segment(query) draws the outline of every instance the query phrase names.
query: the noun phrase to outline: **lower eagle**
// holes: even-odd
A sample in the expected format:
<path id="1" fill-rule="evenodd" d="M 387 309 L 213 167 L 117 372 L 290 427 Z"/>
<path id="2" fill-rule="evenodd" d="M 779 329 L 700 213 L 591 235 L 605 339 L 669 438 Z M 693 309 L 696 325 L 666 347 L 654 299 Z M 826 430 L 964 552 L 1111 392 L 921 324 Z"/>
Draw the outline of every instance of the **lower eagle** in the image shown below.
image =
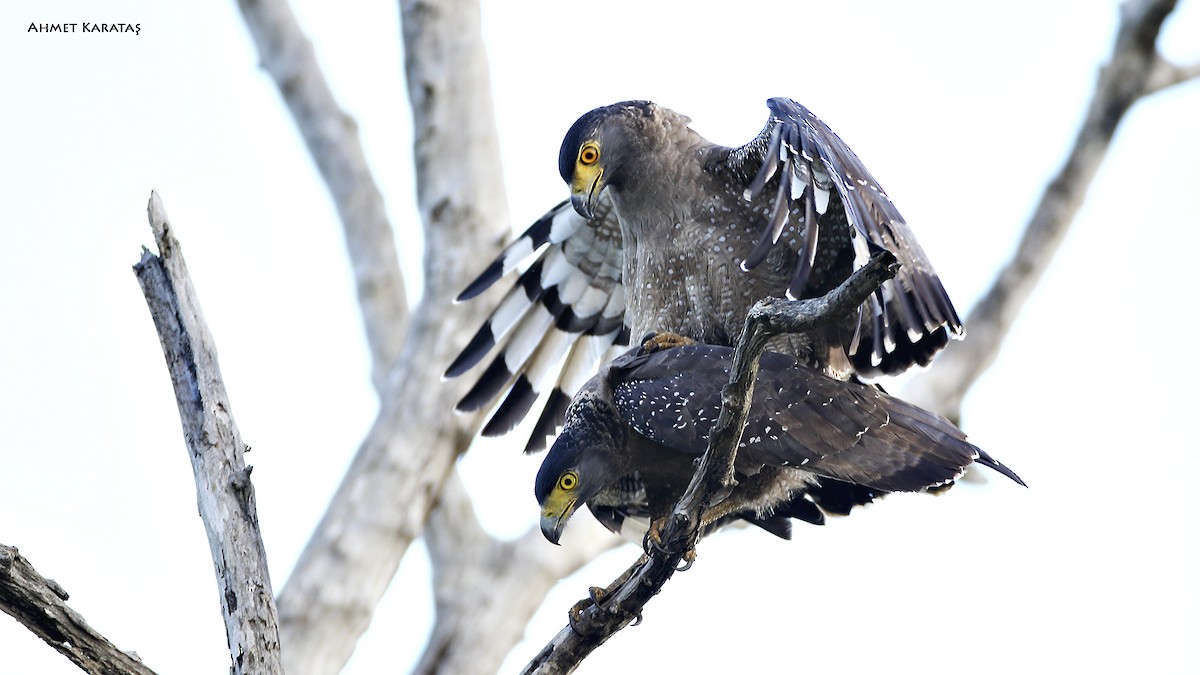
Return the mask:
<path id="1" fill-rule="evenodd" d="M 1018 475 L 967 440 L 965 434 L 946 418 L 890 396 L 877 387 L 831 378 L 786 355 L 766 351 L 762 356 L 755 391 L 734 465 L 737 485 L 709 505 L 700 522 L 706 532 L 733 520 L 745 520 L 784 538 L 790 537 L 791 518 L 822 525 L 826 513 L 839 515 L 890 492 L 934 491 L 949 487 L 973 463 L 979 463 L 1023 485 Z M 685 491 L 721 409 L 721 386 L 728 381 L 733 349 L 660 335 L 621 355 L 583 386 L 567 407 L 565 425 L 541 465 L 535 484 L 535 495 L 541 507 L 541 532 L 556 545 L 568 520 L 584 503 L 606 527 L 619 532 L 632 521 L 656 521 L 666 516 Z"/>

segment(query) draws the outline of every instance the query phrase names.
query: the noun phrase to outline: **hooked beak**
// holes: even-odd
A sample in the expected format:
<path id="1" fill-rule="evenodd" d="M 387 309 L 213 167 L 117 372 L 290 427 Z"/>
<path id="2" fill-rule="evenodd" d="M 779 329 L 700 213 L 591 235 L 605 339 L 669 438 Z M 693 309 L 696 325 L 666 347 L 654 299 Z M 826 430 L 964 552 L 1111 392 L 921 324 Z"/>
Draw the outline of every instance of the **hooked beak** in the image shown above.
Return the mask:
<path id="1" fill-rule="evenodd" d="M 604 185 L 603 180 L 604 168 L 588 168 L 580 167 L 576 171 L 571 188 L 571 202 L 574 209 L 582 216 L 590 220 L 595 217 L 596 204 Z"/>
<path id="2" fill-rule="evenodd" d="M 561 511 L 548 504 L 542 511 L 540 523 L 541 530 L 545 538 L 552 544 L 559 545 L 559 540 L 566 523 L 573 513 L 577 502 L 571 499 Z"/>

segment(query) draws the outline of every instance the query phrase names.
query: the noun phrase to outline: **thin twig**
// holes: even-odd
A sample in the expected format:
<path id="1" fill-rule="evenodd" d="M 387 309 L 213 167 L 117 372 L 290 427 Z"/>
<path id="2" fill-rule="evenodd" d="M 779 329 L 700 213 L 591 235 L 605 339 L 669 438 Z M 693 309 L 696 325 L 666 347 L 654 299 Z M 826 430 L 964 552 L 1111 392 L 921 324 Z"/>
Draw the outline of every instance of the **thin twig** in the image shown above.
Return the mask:
<path id="1" fill-rule="evenodd" d="M 1175 64 L 1164 58 L 1160 57 L 1156 62 L 1146 86 L 1145 96 L 1151 95 L 1174 86 L 1200 78 L 1200 63 L 1195 63 L 1184 65 Z"/>
<path id="2" fill-rule="evenodd" d="M 143 665 L 136 655 L 122 651 L 97 632 L 76 612 L 66 605 L 67 593 L 57 583 L 42 576 L 16 548 L 0 544 L 0 609 L 13 617 L 86 672 L 110 675 L 154 675 L 154 671 Z"/>
<path id="3" fill-rule="evenodd" d="M 557 675 L 573 672 L 584 658 L 619 630 L 638 619 L 650 598 L 656 595 L 696 544 L 703 514 L 714 494 L 732 483 L 736 450 L 744 428 L 760 358 L 769 338 L 780 333 L 809 331 L 851 313 L 899 269 L 893 254 L 882 250 L 838 287 L 822 298 L 797 301 L 770 299 L 759 302 L 751 309 L 736 348 L 729 382 L 722 390 L 722 408 L 706 450 L 688 488 L 667 519 L 661 538 L 663 544 L 652 548 L 624 573 L 626 580 L 615 582 L 597 603 L 584 604 L 563 630 L 525 667 L 524 674 Z"/>
<path id="4" fill-rule="evenodd" d="M 158 195 L 152 192 L 147 212 L 160 255 L 156 256 L 146 249 L 134 269 L 158 332 L 175 392 L 185 439 L 196 480 L 199 511 L 206 530 L 214 564 L 234 675 L 282 673 L 277 614 L 257 517 L 254 492 L 243 456 L 246 449 L 234 422 L 218 364 L 215 343 L 207 327 L 179 245 Z"/>

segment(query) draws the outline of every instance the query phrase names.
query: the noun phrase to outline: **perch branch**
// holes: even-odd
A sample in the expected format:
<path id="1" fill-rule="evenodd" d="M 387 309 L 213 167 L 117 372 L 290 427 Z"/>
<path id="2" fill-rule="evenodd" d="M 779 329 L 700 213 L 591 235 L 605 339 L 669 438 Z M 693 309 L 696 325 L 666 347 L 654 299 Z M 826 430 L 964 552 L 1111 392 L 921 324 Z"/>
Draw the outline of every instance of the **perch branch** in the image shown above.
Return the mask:
<path id="1" fill-rule="evenodd" d="M 1084 121 L 1062 168 L 1045 190 L 1024 231 L 1017 250 L 967 317 L 968 340 L 951 343 L 938 357 L 929 371 L 904 390 L 906 400 L 957 421 L 966 392 L 996 359 L 1011 326 L 1055 254 L 1075 216 L 1125 114 L 1139 99 L 1196 74 L 1193 69 L 1176 69 L 1165 62 L 1155 49 L 1163 23 L 1175 6 L 1175 0 L 1134 0 L 1123 5 L 1111 59 L 1103 66 Z"/>
<path id="2" fill-rule="evenodd" d="M 0 608 L 88 673 L 112 675 L 155 675 L 135 655 L 122 651 L 97 632 L 76 612 L 66 605 L 68 594 L 57 583 L 42 576 L 16 548 L 0 544 Z"/>
<path id="3" fill-rule="evenodd" d="M 662 547 L 653 547 L 622 575 L 597 602 L 577 604 L 566 627 L 526 666 L 524 674 L 558 675 L 572 672 L 585 657 L 621 629 L 638 619 L 645 604 L 657 593 L 696 544 L 702 515 L 713 495 L 732 483 L 736 450 L 744 428 L 760 358 L 769 338 L 780 333 L 809 331 L 851 313 L 885 281 L 895 275 L 898 266 L 892 253 L 881 251 L 824 298 L 794 301 L 771 299 L 760 301 L 750 311 L 734 354 L 729 383 L 722 389 L 722 407 L 706 450 L 688 488 L 668 518 L 662 535 Z"/>
<path id="4" fill-rule="evenodd" d="M 243 455 L 246 449 L 234 422 L 218 364 L 214 340 L 207 327 L 179 245 L 158 195 L 152 192 L 147 212 L 160 255 L 156 256 L 146 249 L 134 269 L 158 332 L 176 396 L 185 439 L 196 480 L 199 511 L 206 530 L 217 577 L 219 595 L 233 663 L 231 673 L 282 674 L 277 615 L 257 518 L 254 491 Z"/>

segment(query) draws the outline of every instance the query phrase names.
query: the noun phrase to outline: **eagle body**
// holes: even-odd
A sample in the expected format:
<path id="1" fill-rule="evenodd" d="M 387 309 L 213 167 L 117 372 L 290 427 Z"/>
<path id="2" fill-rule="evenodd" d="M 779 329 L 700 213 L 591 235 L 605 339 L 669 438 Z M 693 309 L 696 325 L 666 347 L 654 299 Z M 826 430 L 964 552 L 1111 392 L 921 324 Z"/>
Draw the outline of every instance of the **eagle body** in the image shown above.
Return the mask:
<path id="1" fill-rule="evenodd" d="M 780 519 L 795 518 L 821 525 L 825 514 L 846 514 L 852 507 L 888 493 L 942 490 L 976 461 L 1024 485 L 1016 474 L 974 445 L 949 420 L 887 395 L 876 387 L 829 377 L 786 355 L 768 351 L 762 355 L 757 385 L 734 465 L 736 484 L 702 515 L 702 526 L 711 527 L 740 517 L 785 537 Z M 720 411 L 721 388 L 728 379 L 733 349 L 699 344 L 662 349 L 647 344 L 623 354 L 586 383 L 567 408 L 564 427 L 542 463 L 535 484 L 535 496 L 542 508 L 543 533 L 555 544 L 568 517 L 585 502 L 601 522 L 616 530 L 625 516 L 654 520 L 665 516 L 687 488 Z"/>
<path id="2" fill-rule="evenodd" d="M 774 196 L 763 192 L 748 200 L 741 195 L 760 165 L 766 148 L 734 149 L 709 142 L 689 127 L 690 118 L 649 102 L 624 102 L 598 109 L 584 116 L 566 135 L 559 167 L 569 181 L 563 158 L 573 159 L 568 150 L 585 138 L 599 138 L 601 148 L 616 147 L 624 149 L 610 164 L 619 163 L 620 171 L 613 173 L 606 186 L 619 225 L 624 249 L 623 283 L 626 288 L 626 323 L 632 336 L 668 331 L 708 344 L 728 345 L 736 341 L 748 310 L 759 298 L 784 296 L 796 269 L 804 216 L 802 209 L 791 209 L 781 240 L 752 271 L 741 270 L 771 214 Z M 854 260 L 843 210 L 831 209 L 821 224 L 827 237 L 804 297 L 823 294 L 851 273 Z M 797 356 L 817 368 L 832 366 L 831 372 L 845 374 L 852 370 L 843 355 L 841 339 L 834 337 L 834 351 L 825 335 L 793 335 L 776 339 L 771 348 Z M 852 330 L 848 322 L 833 331 L 837 337 Z"/>
<path id="3" fill-rule="evenodd" d="M 550 393 L 525 451 L 540 450 L 561 422 L 567 404 L 599 364 L 610 360 L 636 336 L 667 330 L 707 344 L 730 345 L 737 339 L 750 306 L 766 296 L 818 297 L 838 285 L 877 248 L 889 249 L 902 265 L 898 273 L 852 315 L 819 331 L 776 337 L 767 347 L 841 379 L 896 373 L 929 362 L 951 337 L 960 337 L 963 327 L 938 277 L 894 205 L 847 145 L 808 109 L 789 99 L 770 99 L 768 124 L 748 143 L 734 148 L 711 143 L 689 127 L 690 118 L 648 101 L 627 101 L 591 110 L 570 126 L 559 152 L 559 171 L 571 195 L 530 227 L 458 297 L 472 298 L 532 258 L 488 319 L 446 373 L 449 378 L 464 373 L 492 352 L 496 355 L 458 406 L 462 412 L 490 406 L 508 390 L 482 433 L 499 436 L 519 423 L 544 391 Z"/>

